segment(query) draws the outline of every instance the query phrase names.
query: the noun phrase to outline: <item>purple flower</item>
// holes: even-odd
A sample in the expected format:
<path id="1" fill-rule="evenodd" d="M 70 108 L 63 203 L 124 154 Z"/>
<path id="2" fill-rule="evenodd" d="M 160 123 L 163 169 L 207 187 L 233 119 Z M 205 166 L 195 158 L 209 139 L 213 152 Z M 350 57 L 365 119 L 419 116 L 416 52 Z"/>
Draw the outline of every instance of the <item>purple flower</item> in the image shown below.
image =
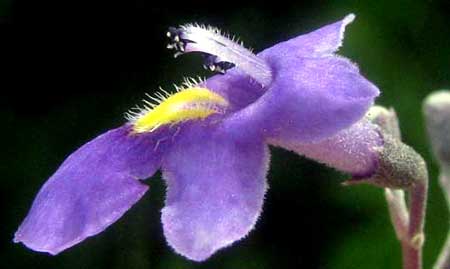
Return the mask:
<path id="1" fill-rule="evenodd" d="M 178 253 L 196 261 L 205 260 L 218 250 L 246 236 L 254 226 L 261 212 L 265 193 L 267 189 L 266 176 L 269 165 L 269 144 L 283 147 L 325 163 L 356 176 L 363 176 L 374 172 L 376 164 L 374 149 L 379 143 L 378 134 L 367 121 L 361 120 L 379 92 L 375 86 L 359 74 L 358 68 L 347 59 L 335 54 L 342 42 L 345 28 L 355 17 L 351 14 L 340 21 L 274 46 L 256 55 L 221 34 L 215 29 L 190 25 L 170 29 L 168 36 L 173 42 L 167 47 L 176 49 L 176 53 L 201 52 L 205 57 L 206 68 L 224 73 L 202 82 L 188 81 L 174 94 L 159 94 L 157 98 L 149 97 L 157 102 L 146 101 L 145 107 L 129 113 L 129 122 L 123 126 L 109 131 L 87 143 L 70 156 L 40 190 L 28 215 L 16 233 L 14 241 L 23 243 L 31 249 L 56 254 L 105 229 L 119 218 L 144 195 L 149 187 L 140 181 L 151 176 L 160 168 L 167 185 L 166 206 L 161 210 L 164 233 L 169 245 Z"/>

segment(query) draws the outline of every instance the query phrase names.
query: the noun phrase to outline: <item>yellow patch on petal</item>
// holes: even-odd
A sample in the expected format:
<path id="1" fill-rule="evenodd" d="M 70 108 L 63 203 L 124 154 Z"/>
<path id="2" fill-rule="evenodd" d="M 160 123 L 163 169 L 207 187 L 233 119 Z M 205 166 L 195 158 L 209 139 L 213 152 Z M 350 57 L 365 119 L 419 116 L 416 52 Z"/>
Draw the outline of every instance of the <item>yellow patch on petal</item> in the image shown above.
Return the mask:
<path id="1" fill-rule="evenodd" d="M 213 114 L 221 112 L 229 103 L 221 96 L 205 88 L 199 87 L 190 87 L 171 95 L 163 96 L 159 94 L 160 100 L 156 100 L 160 103 L 156 105 L 147 102 L 145 102 L 153 108 L 147 107 L 137 113 L 131 112 L 129 118 L 132 123 L 134 132 L 137 133 L 151 132 L 157 129 L 158 127 L 169 124 L 174 124 L 188 120 L 203 119 Z"/>

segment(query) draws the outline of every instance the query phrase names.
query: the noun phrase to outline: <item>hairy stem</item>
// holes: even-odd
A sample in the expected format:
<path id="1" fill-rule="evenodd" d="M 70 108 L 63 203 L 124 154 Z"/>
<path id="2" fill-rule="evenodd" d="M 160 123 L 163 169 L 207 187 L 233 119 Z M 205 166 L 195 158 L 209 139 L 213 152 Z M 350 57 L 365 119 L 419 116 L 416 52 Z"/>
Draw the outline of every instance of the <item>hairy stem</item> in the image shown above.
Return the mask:
<path id="1" fill-rule="evenodd" d="M 401 244 L 403 257 L 403 269 L 422 269 L 422 248 L 425 236 L 423 231 L 424 227 L 427 197 L 428 181 L 428 173 L 426 164 L 422 157 L 411 148 L 401 142 L 401 135 L 396 114 L 393 109 L 388 110 L 382 107 L 371 107 L 367 117 L 381 128 L 381 133 L 384 139 L 384 148 L 380 155 L 379 167 L 374 179 L 379 185 L 385 187 L 385 195 L 389 210 L 391 221 L 397 236 Z M 409 197 L 409 206 L 406 205 L 404 194 L 407 192 Z"/>
<path id="2" fill-rule="evenodd" d="M 391 220 L 395 230 L 396 234 L 398 240 L 402 241 L 406 239 L 408 235 L 408 231 L 409 217 L 408 209 L 405 202 L 404 195 L 404 190 L 396 190 L 388 188 L 385 188 L 385 196 L 387 203 L 390 215 Z"/>
<path id="3" fill-rule="evenodd" d="M 410 219 L 408 231 L 408 237 L 402 241 L 403 263 L 403 269 L 422 269 L 422 248 L 424 240 L 424 231 L 423 233 L 427 196 L 428 178 L 424 178 L 423 181 L 418 182 L 409 190 L 410 206 L 409 215 Z"/>

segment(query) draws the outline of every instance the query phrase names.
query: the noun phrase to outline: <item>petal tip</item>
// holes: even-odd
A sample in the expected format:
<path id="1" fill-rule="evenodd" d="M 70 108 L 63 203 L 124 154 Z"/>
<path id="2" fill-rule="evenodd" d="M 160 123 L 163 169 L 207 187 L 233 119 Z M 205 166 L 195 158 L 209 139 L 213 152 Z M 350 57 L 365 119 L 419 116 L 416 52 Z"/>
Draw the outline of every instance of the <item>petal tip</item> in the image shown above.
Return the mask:
<path id="1" fill-rule="evenodd" d="M 128 211 L 128 207 L 125 211 L 117 213 L 106 221 L 100 225 L 98 225 L 93 229 L 82 229 L 82 232 L 66 240 L 61 240 L 61 236 L 54 235 L 58 234 L 58 230 L 48 230 L 44 233 L 35 227 L 35 226 L 49 228 L 44 223 L 32 222 L 26 220 L 30 217 L 30 213 L 15 233 L 13 240 L 14 243 L 21 243 L 28 248 L 37 252 L 44 252 L 54 256 L 79 243 L 86 239 L 95 235 L 105 230 L 110 225 L 119 219 L 124 214 Z M 136 202 L 145 194 L 148 189 L 148 186 L 143 184 L 136 184 L 136 188 L 135 192 L 136 197 L 132 201 L 132 205 Z M 70 223 L 66 223 L 68 226 Z M 60 235 L 62 234 L 59 230 Z"/>
<path id="2" fill-rule="evenodd" d="M 21 225 L 14 235 L 13 242 L 18 244 L 20 243 L 24 245 L 26 247 L 34 251 L 38 252 L 47 253 L 53 256 L 57 255 L 66 249 L 72 246 L 74 244 L 70 245 L 58 246 L 59 247 L 48 245 L 50 244 L 43 244 L 34 240 L 32 240 L 25 235 L 21 230 L 22 226 Z"/>
<path id="3" fill-rule="evenodd" d="M 20 235 L 17 235 L 17 233 L 13 239 L 14 244 L 15 243 L 21 243 L 28 248 L 34 251 L 45 253 L 47 253 L 53 256 L 55 256 L 57 255 L 65 249 L 66 248 L 50 249 L 47 247 L 43 246 L 39 246 L 35 245 L 31 242 L 29 242 L 20 238 Z"/>
<path id="4" fill-rule="evenodd" d="M 350 23 L 353 22 L 356 17 L 357 16 L 353 13 L 351 13 L 347 15 L 343 20 L 343 25 L 344 27 Z"/>
<path id="5" fill-rule="evenodd" d="M 255 226 L 259 216 L 253 216 L 250 224 L 246 227 L 238 231 L 230 238 L 223 238 L 219 235 L 213 236 L 205 231 L 195 231 L 193 237 L 183 238 L 170 223 L 171 223 L 167 218 L 168 212 L 170 211 L 167 207 L 162 210 L 162 220 L 164 236 L 165 236 L 167 244 L 178 254 L 191 260 L 197 262 L 202 262 L 208 259 L 219 251 L 229 247 L 248 236 Z M 188 234 L 192 236 L 192 233 Z"/>
<path id="6" fill-rule="evenodd" d="M 344 38 L 345 31 L 348 24 L 352 23 L 356 17 L 352 12 L 345 17 L 344 18 L 341 23 L 341 26 L 339 30 L 339 43 L 338 47 L 339 49 L 342 45 L 342 42 Z"/>

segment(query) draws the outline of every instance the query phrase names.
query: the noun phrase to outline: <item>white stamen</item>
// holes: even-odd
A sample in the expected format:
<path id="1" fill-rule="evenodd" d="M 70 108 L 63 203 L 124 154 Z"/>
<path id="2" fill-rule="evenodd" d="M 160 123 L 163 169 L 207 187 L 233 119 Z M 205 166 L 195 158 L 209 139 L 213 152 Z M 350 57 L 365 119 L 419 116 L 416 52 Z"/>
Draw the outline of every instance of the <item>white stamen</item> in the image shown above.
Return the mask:
<path id="1" fill-rule="evenodd" d="M 217 56 L 219 61 L 232 63 L 252 77 L 264 86 L 270 85 L 272 78 L 272 74 L 271 69 L 265 61 L 254 54 L 235 41 L 239 42 L 237 38 L 222 35 L 220 31 L 216 28 L 202 26 L 189 24 L 190 25 L 181 26 L 181 39 L 187 41 L 185 48 L 185 52 L 196 51 L 203 52 Z M 212 71 L 216 70 L 216 66 L 208 66 Z"/>

